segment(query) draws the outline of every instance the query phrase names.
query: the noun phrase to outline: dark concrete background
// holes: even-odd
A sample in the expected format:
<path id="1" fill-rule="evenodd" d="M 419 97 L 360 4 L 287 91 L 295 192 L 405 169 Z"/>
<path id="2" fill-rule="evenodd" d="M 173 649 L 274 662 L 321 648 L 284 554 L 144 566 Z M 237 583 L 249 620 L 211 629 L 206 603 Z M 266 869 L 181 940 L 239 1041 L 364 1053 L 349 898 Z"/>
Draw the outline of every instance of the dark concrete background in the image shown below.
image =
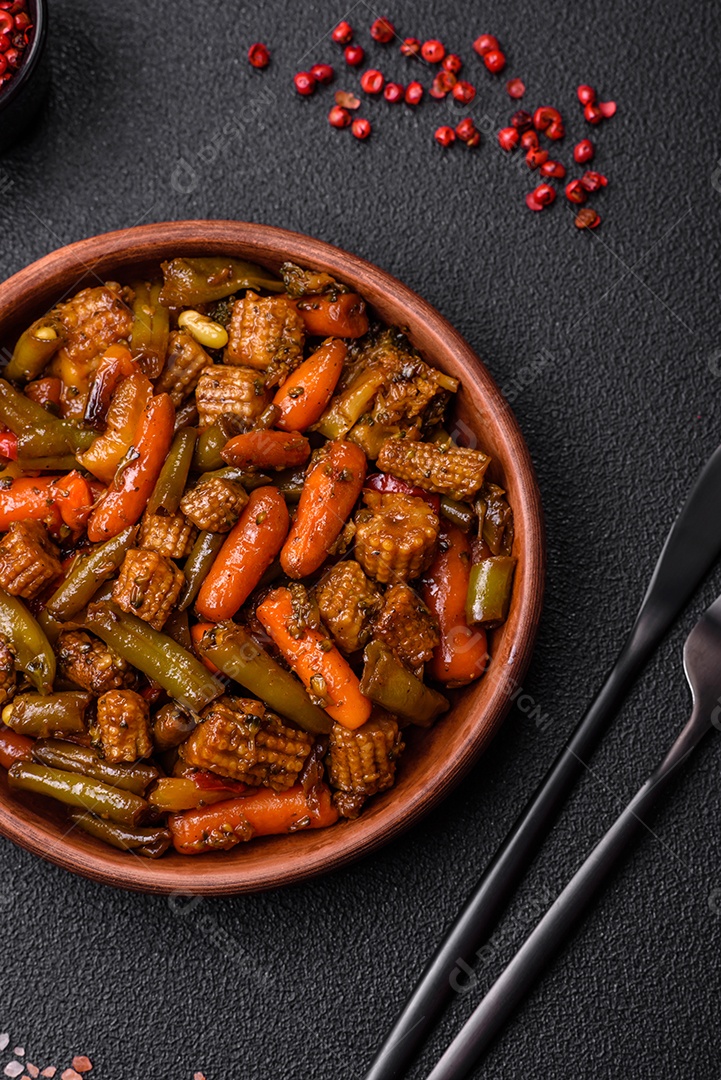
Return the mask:
<path id="1" fill-rule="evenodd" d="M 719 223 L 721 212 L 717 5 L 611 0 L 603 5 L 389 1 L 384 9 L 404 35 L 437 36 L 463 55 L 480 92 L 472 113 L 491 128 L 503 127 L 513 108 L 503 89 L 506 75 L 523 75 L 529 105 L 556 103 L 567 118 L 568 135 L 558 154 L 568 163 L 572 144 L 586 133 L 574 87 L 588 80 L 619 105 L 617 117 L 593 132 L 610 186 L 595 202 L 604 220 L 596 234 L 576 232 L 566 200 L 536 216 L 523 205 L 532 180 L 487 138 L 479 151 L 440 151 L 432 133 L 454 110 L 431 100 L 415 112 L 373 101 L 362 111 L 377 123 L 371 141 L 362 144 L 325 123 L 330 92 L 302 101 L 293 94 L 291 75 L 313 61 L 340 58 L 327 33 L 347 9 L 334 3 L 237 2 L 51 0 L 54 85 L 42 125 L 0 162 L 1 277 L 64 243 L 141 221 L 233 216 L 303 230 L 379 263 L 429 300 L 465 334 L 510 396 L 536 463 L 547 516 L 549 565 L 546 611 L 526 689 L 549 720 L 542 730 L 516 709 L 473 774 L 431 817 L 385 850 L 340 873 L 274 894 L 199 903 L 189 909 L 87 883 L 1 842 L 3 991 L 0 1026 L 37 1061 L 85 1051 L 94 1061 L 97 1080 L 187 1080 L 199 1069 L 211 1080 L 273 1078 L 356 1080 L 437 940 L 599 683 L 629 625 L 668 527 L 692 479 L 720 440 Z M 717 1078 L 721 1072 L 719 744 L 709 739 L 584 926 L 478 1070 L 487 1078 Z M 605 741 L 496 937 L 475 989 L 452 1007 L 412 1077 L 423 1077 L 492 977 L 653 765 L 685 717 L 690 702 L 681 670 L 681 645 L 692 621 L 721 585 L 718 571 L 662 647 Z M 490 77 L 470 51 L 471 39 L 484 30 L 498 34 L 510 60 L 502 80 Z M 273 66 L 263 74 L 248 69 L 244 50 L 257 38 L 273 48 Z M 407 81 L 407 70 L 394 49 L 373 46 L 372 62 Z M 349 15 L 367 45 L 372 8 L 360 0 Z M 343 71 L 339 86 L 355 87 L 357 77 Z"/>

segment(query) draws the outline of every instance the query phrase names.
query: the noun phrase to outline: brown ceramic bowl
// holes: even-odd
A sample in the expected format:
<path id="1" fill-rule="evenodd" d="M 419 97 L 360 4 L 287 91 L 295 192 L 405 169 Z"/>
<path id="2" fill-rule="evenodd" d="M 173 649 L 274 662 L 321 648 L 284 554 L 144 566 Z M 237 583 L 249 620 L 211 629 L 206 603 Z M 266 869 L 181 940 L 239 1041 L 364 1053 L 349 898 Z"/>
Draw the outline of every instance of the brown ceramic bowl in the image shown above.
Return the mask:
<path id="1" fill-rule="evenodd" d="M 454 708 L 430 730 L 411 729 L 395 787 L 370 801 L 360 819 L 321 830 L 261 839 L 223 853 L 191 857 L 170 853 L 155 862 L 114 850 L 76 830 L 68 832 L 66 817 L 49 801 L 8 794 L 4 770 L 0 782 L 0 833 L 23 847 L 67 869 L 108 884 L 154 893 L 234 894 L 279 886 L 326 872 L 370 852 L 397 835 L 438 804 L 483 752 L 510 707 L 509 689 L 522 682 L 532 649 L 541 609 L 544 572 L 544 536 L 539 495 L 529 454 L 512 412 L 486 369 L 459 334 L 426 302 L 384 271 L 339 249 L 306 236 L 266 226 L 228 221 L 194 221 L 146 225 L 99 236 L 59 249 L 12 277 L 0 288 L 0 345 L 9 346 L 18 332 L 62 297 L 98 280 L 128 277 L 137 266 L 179 255 L 224 253 L 252 260 L 276 270 L 285 259 L 327 271 L 358 290 L 386 323 L 403 326 L 426 360 L 461 380 L 457 416 L 479 436 L 480 445 L 494 457 L 493 478 L 505 487 L 515 515 L 515 552 L 518 564 L 510 613 L 506 624 L 492 635 L 490 668 L 482 681 L 454 694 Z"/>

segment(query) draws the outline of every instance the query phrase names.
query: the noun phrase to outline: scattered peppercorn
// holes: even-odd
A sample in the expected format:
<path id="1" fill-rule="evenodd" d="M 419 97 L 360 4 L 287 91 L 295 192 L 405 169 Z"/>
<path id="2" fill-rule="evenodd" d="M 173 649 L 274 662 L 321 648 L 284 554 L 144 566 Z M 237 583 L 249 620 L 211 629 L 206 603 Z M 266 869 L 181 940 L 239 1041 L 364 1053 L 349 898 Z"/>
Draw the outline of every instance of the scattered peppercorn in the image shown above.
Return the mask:
<path id="1" fill-rule="evenodd" d="M 583 139 L 574 147 L 573 154 L 574 159 L 578 164 L 583 164 L 592 160 L 595 152 L 595 147 L 591 140 L 587 139 Z"/>
<path id="2" fill-rule="evenodd" d="M 416 81 L 412 81 L 407 85 L 404 97 L 407 104 L 415 106 L 421 102 L 424 94 L 424 89 L 421 83 Z"/>
<path id="3" fill-rule="evenodd" d="M 365 50 L 359 45 L 348 45 L 344 51 L 344 57 L 347 64 L 354 67 L 362 64 L 365 58 Z"/>
<path id="4" fill-rule="evenodd" d="M 330 125 L 336 128 L 343 128 L 348 127 L 351 123 L 351 115 L 347 108 L 338 105 L 334 105 L 328 114 L 328 118 Z"/>
<path id="5" fill-rule="evenodd" d="M 361 103 L 359 97 L 349 92 L 340 90 L 335 92 L 335 103 L 343 108 L 354 110 L 359 108 Z"/>
<path id="6" fill-rule="evenodd" d="M 598 226 L 601 220 L 597 212 L 593 209 L 589 207 L 585 207 L 578 212 L 574 220 L 575 226 L 580 229 L 588 228 L 592 229 Z"/>
<path id="7" fill-rule="evenodd" d="M 543 176 L 558 179 L 564 179 L 566 175 L 566 168 L 561 162 L 549 159 L 542 164 L 540 168 L 540 172 Z"/>
<path id="8" fill-rule="evenodd" d="M 500 145 L 505 151 L 509 152 L 513 150 L 518 146 L 520 139 L 519 131 L 514 127 L 508 127 L 498 131 L 498 141 Z"/>
<path id="9" fill-rule="evenodd" d="M 580 103 L 584 106 L 594 103 L 596 99 L 596 92 L 594 88 L 587 84 L 578 85 L 577 92 L 577 96 Z"/>
<path id="10" fill-rule="evenodd" d="M 524 82 L 519 78 L 511 78 L 506 84 L 506 90 L 510 97 L 514 99 L 520 99 L 525 93 L 526 88 Z"/>
<path id="11" fill-rule="evenodd" d="M 419 39 L 410 37 L 404 39 L 400 47 L 400 51 L 402 55 L 407 57 L 418 56 L 421 51 L 421 43 Z"/>
<path id="12" fill-rule="evenodd" d="M 503 52 L 498 49 L 490 49 L 483 57 L 484 63 L 488 71 L 495 74 L 500 72 L 506 67 L 506 58 Z"/>
<path id="13" fill-rule="evenodd" d="M 270 61 L 270 53 L 267 47 L 261 43 L 253 43 L 248 50 L 248 58 L 250 65 L 260 70 L 267 67 Z"/>
<path id="14" fill-rule="evenodd" d="M 375 69 L 367 69 L 361 77 L 361 87 L 365 93 L 372 95 L 381 94 L 385 83 L 385 79 L 382 73 Z"/>
<path id="15" fill-rule="evenodd" d="M 476 89 L 471 83 L 461 80 L 456 83 L 452 89 L 452 94 L 453 98 L 463 104 L 470 104 L 474 99 L 476 95 Z"/>
<path id="16" fill-rule="evenodd" d="M 579 179 L 573 179 L 565 186 L 565 194 L 567 199 L 573 203 L 580 204 L 585 203 L 587 198 L 587 194 Z"/>
<path id="17" fill-rule="evenodd" d="M 448 126 L 440 126 L 435 132 L 434 136 L 437 142 L 444 148 L 450 146 L 456 139 L 456 135 L 454 129 Z"/>
<path id="18" fill-rule="evenodd" d="M 335 76 L 334 68 L 330 65 L 325 63 L 320 63 L 312 66 L 310 70 L 311 75 L 321 84 L 328 84 L 332 82 Z"/>
<path id="19" fill-rule="evenodd" d="M 536 147 L 532 147 L 527 151 L 526 158 L 526 162 L 531 169 L 535 169 L 548 162 L 549 154 L 547 150 Z"/>
<path id="20" fill-rule="evenodd" d="M 542 183 L 535 188 L 533 194 L 537 202 L 541 203 L 544 207 L 549 205 L 556 199 L 556 189 L 547 183 Z"/>
<path id="21" fill-rule="evenodd" d="M 456 126 L 455 131 L 457 137 L 469 146 L 476 146 L 480 144 L 480 134 L 476 128 L 472 118 L 468 117 L 459 122 Z"/>
<path id="22" fill-rule="evenodd" d="M 372 39 L 380 43 L 389 43 L 395 35 L 395 28 L 388 18 L 378 18 L 371 24 L 370 33 Z"/>
<path id="23" fill-rule="evenodd" d="M 444 45 L 438 40 L 432 39 L 424 42 L 421 48 L 421 55 L 428 63 L 440 63 L 444 58 L 446 50 Z"/>
<path id="24" fill-rule="evenodd" d="M 536 109 L 533 115 L 533 124 L 537 131 L 545 131 L 551 124 L 563 122 L 560 112 L 555 108 L 548 106 L 541 106 Z"/>
<path id="25" fill-rule="evenodd" d="M 517 129 L 520 134 L 528 130 L 530 130 L 533 125 L 533 119 L 530 113 L 524 110 L 517 110 L 512 116 L 510 122 L 511 126 Z"/>
<path id="26" fill-rule="evenodd" d="M 454 87 L 457 81 L 455 75 L 442 69 L 434 78 L 430 91 L 431 96 L 437 99 L 443 99 Z"/>
<path id="27" fill-rule="evenodd" d="M 388 82 L 384 88 L 383 95 L 385 100 L 391 103 L 395 103 L 403 100 L 404 96 L 404 88 L 401 84 L 393 82 Z"/>
<path id="28" fill-rule="evenodd" d="M 520 137 L 520 144 L 523 149 L 528 150 L 539 147 L 539 137 L 535 130 L 529 130 L 522 133 Z"/>
<path id="29" fill-rule="evenodd" d="M 343 20 L 336 26 L 331 35 L 332 39 L 337 43 L 342 45 L 346 45 L 352 41 L 354 32 L 348 21 Z"/>
<path id="30" fill-rule="evenodd" d="M 451 53 L 446 55 L 442 62 L 442 67 L 447 71 L 453 74 L 458 74 L 461 70 L 463 66 L 463 63 L 460 57 L 456 54 Z"/>
<path id="31" fill-rule="evenodd" d="M 370 122 L 364 118 L 358 118 L 353 120 L 351 128 L 353 135 L 360 140 L 365 140 L 370 136 L 372 129 Z"/>
<path id="32" fill-rule="evenodd" d="M 495 36 L 488 34 L 482 34 L 473 43 L 473 48 L 479 56 L 484 57 L 490 50 L 499 50 L 499 42 Z"/>
<path id="33" fill-rule="evenodd" d="M 584 117 L 586 121 L 594 125 L 600 123 L 603 118 L 603 113 L 597 104 L 593 103 L 589 103 L 584 108 Z"/>
<path id="34" fill-rule="evenodd" d="M 615 115 L 617 108 L 616 102 L 612 101 L 608 101 L 606 102 L 599 102 L 598 106 L 604 118 L 608 119 Z"/>
<path id="35" fill-rule="evenodd" d="M 314 93 L 316 86 L 316 80 L 310 72 L 302 71 L 294 75 L 294 82 L 296 90 L 301 96 L 308 96 Z"/>
<path id="36" fill-rule="evenodd" d="M 586 171 L 581 178 L 580 182 L 585 191 L 591 192 L 595 192 L 601 187 L 607 186 L 608 181 L 605 175 L 595 171 Z"/>

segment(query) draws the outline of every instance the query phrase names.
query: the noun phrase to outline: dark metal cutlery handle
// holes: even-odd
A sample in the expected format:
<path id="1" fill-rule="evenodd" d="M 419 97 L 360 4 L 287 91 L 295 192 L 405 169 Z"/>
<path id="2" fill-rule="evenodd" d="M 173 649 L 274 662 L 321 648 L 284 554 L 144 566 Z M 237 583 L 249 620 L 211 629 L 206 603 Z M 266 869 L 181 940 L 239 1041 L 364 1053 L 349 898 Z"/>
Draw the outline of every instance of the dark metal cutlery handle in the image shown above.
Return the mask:
<path id="1" fill-rule="evenodd" d="M 708 729 L 708 725 L 697 717 L 692 717 L 659 768 L 640 790 L 588 857 L 493 985 L 430 1074 L 427 1080 L 462 1080 L 514 1012 L 532 985 L 544 972 L 553 958 L 568 940 L 570 932 L 594 899 L 603 884 L 637 835 L 645 826 L 645 817 L 671 782 L 688 755 Z"/>

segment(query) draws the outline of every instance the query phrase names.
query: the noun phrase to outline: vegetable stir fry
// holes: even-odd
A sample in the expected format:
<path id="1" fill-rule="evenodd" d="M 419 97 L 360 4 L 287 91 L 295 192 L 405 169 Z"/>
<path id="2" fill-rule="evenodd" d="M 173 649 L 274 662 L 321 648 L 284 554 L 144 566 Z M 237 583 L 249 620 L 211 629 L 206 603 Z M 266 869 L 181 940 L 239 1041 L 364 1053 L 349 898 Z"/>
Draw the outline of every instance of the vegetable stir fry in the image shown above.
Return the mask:
<path id="1" fill-rule="evenodd" d="M 113 846 L 153 859 L 172 846 L 184 855 L 226 850 L 260 836 L 324 827 L 358 816 L 367 800 L 393 786 L 413 726 L 430 726 L 451 707 L 446 691 L 482 677 L 489 661 L 487 633 L 507 618 L 514 575 L 512 512 L 502 489 L 488 479 L 489 456 L 452 439 L 451 403 L 459 383 L 423 360 L 400 330 L 375 322 L 362 298 L 326 274 L 285 263 L 279 276 L 235 258 L 176 258 L 161 265 L 156 278 L 87 287 L 23 330 L 0 380 L 0 756 L 12 792 L 29 792 L 66 804 L 73 825 Z"/>

